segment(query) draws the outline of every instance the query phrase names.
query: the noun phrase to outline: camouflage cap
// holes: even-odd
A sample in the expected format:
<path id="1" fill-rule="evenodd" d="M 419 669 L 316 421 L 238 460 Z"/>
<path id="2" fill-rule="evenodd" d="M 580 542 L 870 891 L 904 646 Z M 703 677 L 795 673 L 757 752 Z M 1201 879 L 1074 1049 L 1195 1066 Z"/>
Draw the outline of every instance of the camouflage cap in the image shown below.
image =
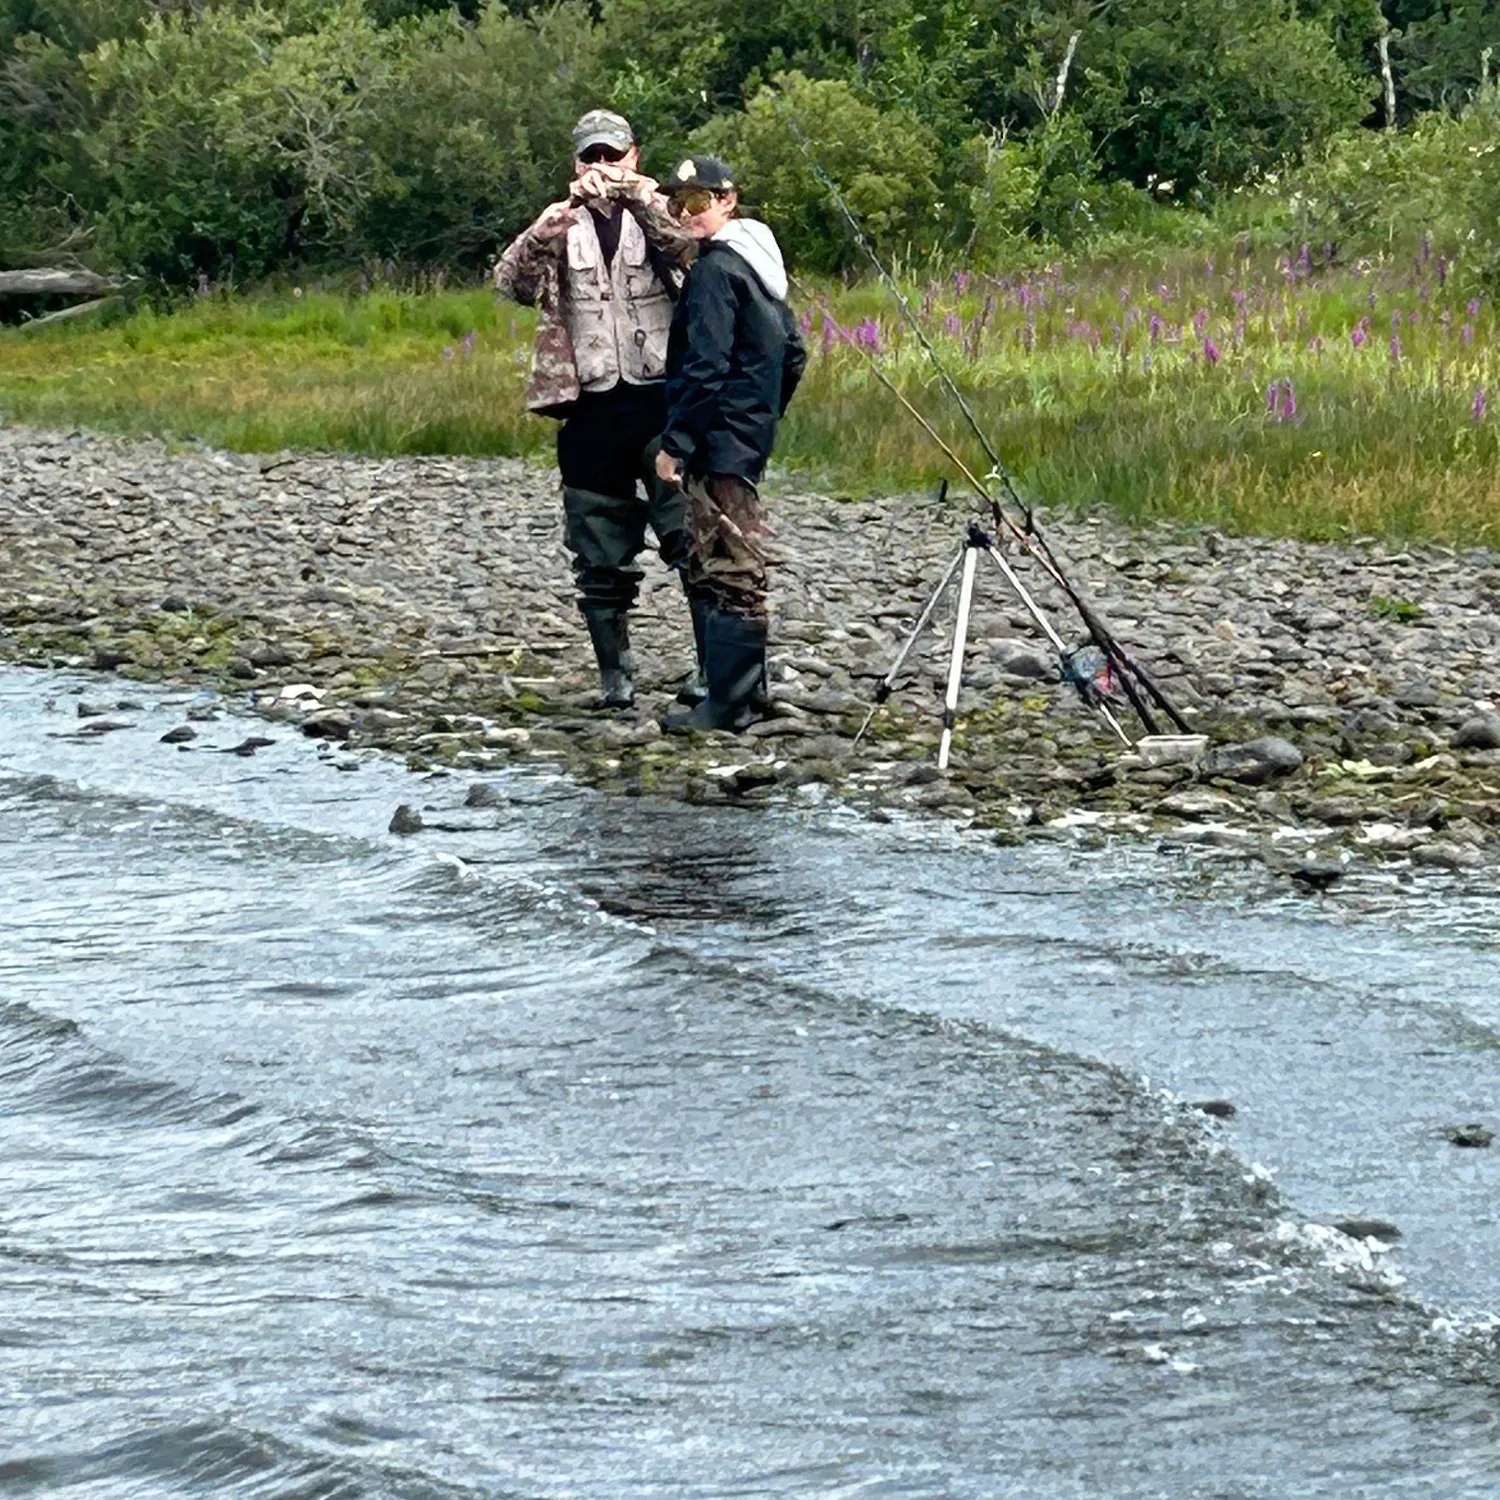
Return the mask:
<path id="1" fill-rule="evenodd" d="M 636 144 L 633 128 L 623 116 L 605 109 L 595 109 L 584 114 L 573 127 L 573 143 L 576 156 L 595 145 L 606 145 L 625 152 Z"/>

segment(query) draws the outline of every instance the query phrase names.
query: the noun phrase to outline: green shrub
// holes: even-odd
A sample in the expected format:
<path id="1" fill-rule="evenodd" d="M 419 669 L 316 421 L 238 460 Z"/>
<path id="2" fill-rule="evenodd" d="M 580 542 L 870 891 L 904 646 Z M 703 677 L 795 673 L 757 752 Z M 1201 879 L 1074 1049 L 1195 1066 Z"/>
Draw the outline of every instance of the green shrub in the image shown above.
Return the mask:
<path id="1" fill-rule="evenodd" d="M 493 4 L 472 28 L 449 21 L 423 31 L 422 45 L 411 53 L 401 87 L 384 93 L 369 141 L 382 170 L 359 212 L 358 243 L 369 252 L 402 260 L 459 264 L 479 263 L 527 224 L 546 203 L 564 194 L 571 174 L 571 128 L 578 116 L 604 99 L 605 83 L 595 30 L 584 4 L 571 0 L 528 21 Z"/>
<path id="2" fill-rule="evenodd" d="M 766 217 L 799 266 L 828 273 L 863 264 L 863 256 L 798 137 L 800 131 L 878 249 L 887 256 L 927 255 L 943 240 L 946 210 L 933 173 L 939 144 L 921 122 L 899 111 L 882 111 L 858 96 L 848 84 L 834 80 L 811 80 L 796 72 L 779 76 L 772 85 L 761 89 L 741 113 L 716 119 L 693 134 L 693 147 L 722 155 L 736 167 L 748 197 Z"/>
<path id="3" fill-rule="evenodd" d="M 1460 259 L 1475 275 L 1500 280 L 1500 89 L 1491 84 L 1460 116 L 1432 113 L 1408 131 L 1379 133 L 1360 131 L 1345 134 L 1281 188 L 1277 205 L 1291 233 L 1310 240 L 1332 239 L 1348 251 L 1361 252 L 1411 246 L 1422 241 Z"/>

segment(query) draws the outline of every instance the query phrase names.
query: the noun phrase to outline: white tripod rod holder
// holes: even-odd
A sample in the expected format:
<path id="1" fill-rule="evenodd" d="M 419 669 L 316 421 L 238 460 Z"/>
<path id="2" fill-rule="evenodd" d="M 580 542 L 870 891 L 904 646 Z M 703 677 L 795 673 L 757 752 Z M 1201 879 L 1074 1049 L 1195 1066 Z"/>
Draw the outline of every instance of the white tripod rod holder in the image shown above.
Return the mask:
<path id="1" fill-rule="evenodd" d="M 955 629 L 944 703 L 943 727 L 938 758 L 938 770 L 946 770 L 949 760 L 959 697 L 979 549 L 971 544 L 965 548 Z"/>

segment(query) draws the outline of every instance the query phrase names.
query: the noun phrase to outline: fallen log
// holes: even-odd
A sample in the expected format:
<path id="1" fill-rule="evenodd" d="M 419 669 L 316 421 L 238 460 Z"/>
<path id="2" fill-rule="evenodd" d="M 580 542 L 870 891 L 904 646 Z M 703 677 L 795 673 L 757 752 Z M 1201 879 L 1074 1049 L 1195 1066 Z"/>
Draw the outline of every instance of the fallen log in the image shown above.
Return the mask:
<path id="1" fill-rule="evenodd" d="M 47 324 L 79 317 L 104 307 L 118 300 L 115 296 L 107 296 L 61 309 L 30 320 L 19 325 L 22 332 Z"/>
<path id="2" fill-rule="evenodd" d="M 39 295 L 72 295 L 85 294 L 97 296 L 118 291 L 123 283 L 117 279 L 84 269 L 56 268 L 36 268 L 30 269 L 0 271 L 0 294 Z"/>

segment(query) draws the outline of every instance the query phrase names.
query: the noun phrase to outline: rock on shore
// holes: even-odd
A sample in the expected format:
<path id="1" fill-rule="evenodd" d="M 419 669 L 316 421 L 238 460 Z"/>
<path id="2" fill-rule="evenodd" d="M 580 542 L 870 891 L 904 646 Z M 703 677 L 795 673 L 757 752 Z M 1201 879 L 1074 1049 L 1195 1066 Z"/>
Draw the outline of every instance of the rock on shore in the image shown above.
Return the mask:
<path id="1" fill-rule="evenodd" d="M 603 786 L 710 800 L 842 795 L 874 807 L 909 807 L 991 825 L 1006 839 L 1119 830 L 1260 856 L 1291 873 L 1338 842 L 1367 857 L 1462 871 L 1500 858 L 1500 555 L 1477 550 L 1316 545 L 1166 528 L 1132 532 L 1103 517 L 1047 517 L 1048 536 L 1103 614 L 1212 740 L 1198 762 L 1157 764 L 1126 754 L 1065 683 L 996 569 L 981 571 L 959 730 L 949 776 L 933 768 L 952 608 L 946 606 L 863 743 L 852 745 L 875 684 L 964 533 L 963 502 L 920 496 L 858 501 L 801 494 L 773 478 L 768 488 L 780 555 L 773 595 L 773 717 L 741 739 L 664 740 L 654 723 L 691 661 L 690 623 L 675 579 L 651 559 L 635 624 L 643 701 L 633 714 L 594 713 L 591 653 L 572 602 L 553 472 L 517 461 L 288 456 L 275 460 L 93 435 L 0 427 L 0 653 L 11 660 L 212 683 L 336 746 L 398 749 L 418 768 L 548 758 Z M 1068 610 L 1023 557 L 1016 565 L 1068 640 L 1083 638 Z"/>

